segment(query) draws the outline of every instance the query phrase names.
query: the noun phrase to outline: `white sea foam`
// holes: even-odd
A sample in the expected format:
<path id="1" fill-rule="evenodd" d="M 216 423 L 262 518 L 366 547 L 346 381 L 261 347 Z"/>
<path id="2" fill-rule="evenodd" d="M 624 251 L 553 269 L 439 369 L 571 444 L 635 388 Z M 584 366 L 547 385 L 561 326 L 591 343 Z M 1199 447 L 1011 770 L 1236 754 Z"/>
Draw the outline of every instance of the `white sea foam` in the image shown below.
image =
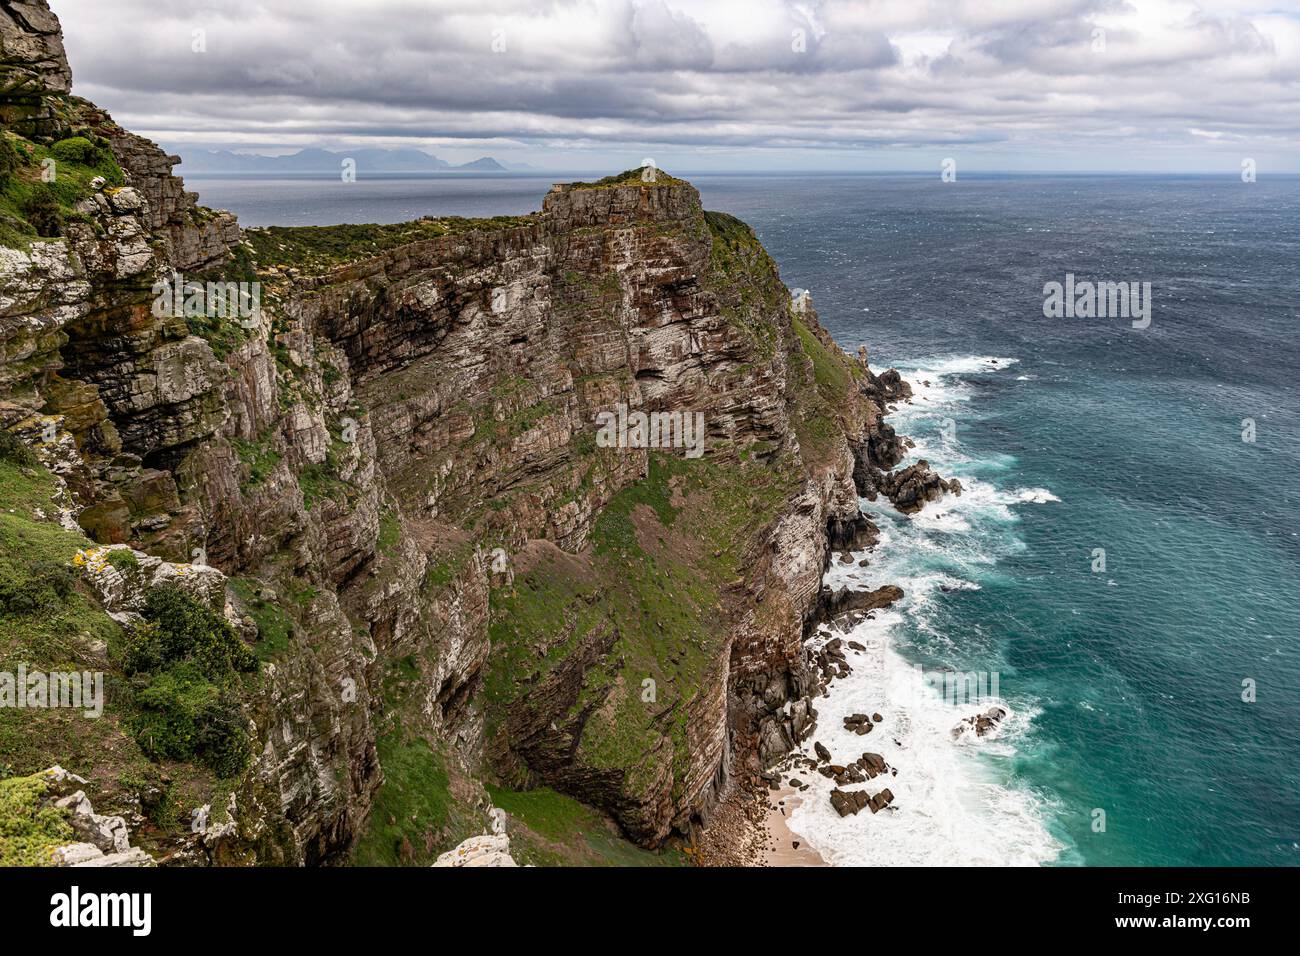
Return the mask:
<path id="1" fill-rule="evenodd" d="M 922 658 L 968 671 L 972 650 L 944 626 L 943 603 L 980 590 L 981 582 L 995 575 L 996 561 L 1025 547 L 1015 533 L 1017 506 L 1058 500 L 1046 488 L 1003 490 L 977 473 L 1006 472 L 1015 459 L 984 461 L 969 459 L 960 443 L 945 442 L 923 432 L 911 457 L 926 457 L 944 474 L 960 473 L 964 488 L 961 497 L 947 496 L 909 517 L 898 514 L 883 499 L 862 505 L 882 529 L 876 550 L 855 555 L 853 565 L 833 561 L 824 581 L 833 588 L 873 589 L 892 582 L 904 588 L 904 600 L 860 623 L 846 637 L 867 649 L 847 652 L 853 674 L 831 683 L 829 696 L 815 700 L 818 727 L 803 750 L 811 755 L 814 739 L 829 748 L 836 763 L 849 763 L 865 752 L 879 753 L 898 773 L 844 788 L 876 793 L 887 786 L 894 795 L 893 809 L 841 818 L 828 801 L 834 782 L 798 767 L 792 773 L 812 786 L 788 820 L 790 828 L 834 865 L 1024 865 L 1053 861 L 1063 849 L 1044 825 L 1049 811 L 1040 795 L 1012 783 L 1001 765 L 1015 753 L 1039 710 L 1034 700 L 1019 697 L 1002 681 L 999 690 L 1007 696 L 954 705 L 925 682 L 913 662 Z M 914 400 L 891 417 L 901 434 L 911 435 L 910 427 L 970 399 L 973 391 L 960 376 L 993 372 L 1015 365 L 1015 359 L 958 356 L 921 364 L 903 374 L 914 387 Z M 996 733 L 981 737 L 969 731 L 953 738 L 954 727 L 964 718 L 985 711 L 995 703 L 1009 712 Z M 845 715 L 880 712 L 884 720 L 863 737 L 843 728 Z M 992 648 L 983 670 L 1003 671 Z M 827 641 L 829 632 L 812 640 Z"/>
<path id="2" fill-rule="evenodd" d="M 841 818 L 828 800 L 835 783 L 817 773 L 795 772 L 811 786 L 787 823 L 832 865 L 1032 865 L 1054 860 L 1061 848 L 1042 825 L 1043 807 L 1033 793 L 1007 786 L 985 755 L 1010 756 L 1015 750 L 1012 741 L 1035 713 L 1011 708 L 1000 737 L 978 737 L 969 731 L 954 739 L 952 731 L 962 718 L 993 705 L 988 699 L 977 706 L 955 707 L 923 684 L 918 673 L 893 646 L 890 632 L 902 625 L 902 614 L 887 611 L 855 629 L 850 638 L 864 645 L 867 651 L 848 654 L 853 673 L 833 685 L 830 696 L 815 701 L 819 716 L 815 738 L 829 748 L 835 760 L 848 763 L 865 752 L 878 752 L 897 773 L 845 788 L 874 794 L 887 787 L 894 793 L 893 809 Z M 880 711 L 884 719 L 871 733 L 861 737 L 843 727 L 843 718 L 851 713 Z"/>
<path id="3" fill-rule="evenodd" d="M 1041 488 L 1034 488 L 1030 489 L 1020 489 L 1015 493 L 1019 501 L 1033 503 L 1039 503 L 1060 502 L 1061 499 L 1048 490 Z"/>

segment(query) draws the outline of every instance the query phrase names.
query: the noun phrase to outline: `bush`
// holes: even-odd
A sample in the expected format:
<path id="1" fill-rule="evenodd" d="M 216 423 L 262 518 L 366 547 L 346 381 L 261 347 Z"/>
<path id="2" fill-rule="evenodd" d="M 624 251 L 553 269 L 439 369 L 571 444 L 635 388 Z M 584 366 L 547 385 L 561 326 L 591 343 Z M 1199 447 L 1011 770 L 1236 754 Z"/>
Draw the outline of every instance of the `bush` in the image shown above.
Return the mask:
<path id="1" fill-rule="evenodd" d="M 0 563 L 0 613 L 15 616 L 24 616 L 59 608 L 75 589 L 75 577 L 66 567 L 47 561 L 39 561 L 28 565 L 16 566 L 7 562 Z"/>
<path id="2" fill-rule="evenodd" d="M 0 428 L 0 461 L 6 461 L 21 467 L 34 467 L 37 463 L 37 459 L 33 451 L 23 442 L 9 431 Z"/>
<path id="3" fill-rule="evenodd" d="M 136 695 L 136 702 L 142 709 L 135 719 L 135 735 L 142 750 L 153 759 L 189 760 L 194 756 L 197 748 L 201 716 L 207 707 L 215 702 L 220 693 L 219 688 L 202 678 L 193 668 L 179 667 L 150 677 Z"/>
<path id="4" fill-rule="evenodd" d="M 248 766 L 254 751 L 253 743 L 246 729 L 247 723 L 237 702 L 223 697 L 208 707 L 202 714 L 198 733 L 197 750 L 201 760 L 220 777 L 235 777 Z"/>
<path id="5" fill-rule="evenodd" d="M 102 165 L 110 159 L 107 150 L 84 136 L 74 136 L 55 143 L 50 150 L 52 156 L 58 162 L 96 168 Z"/>
<path id="6" fill-rule="evenodd" d="M 34 776 L 13 778 L 0 781 L 0 866 L 50 866 L 53 860 L 53 849 L 76 839 L 64 812 L 46 804 L 47 786 L 39 774 Z"/>
<path id="7" fill-rule="evenodd" d="M 120 573 L 139 568 L 139 562 L 132 550 L 122 549 L 114 549 L 107 555 L 107 563 Z"/>
<path id="8" fill-rule="evenodd" d="M 133 722 L 133 731 L 142 751 L 152 759 L 197 760 L 222 777 L 237 776 L 247 765 L 254 750 L 239 705 L 228 693 L 204 678 L 193 664 L 183 664 L 151 677 L 135 697 L 140 709 Z"/>
<path id="9" fill-rule="evenodd" d="M 35 230 L 38 236 L 46 238 L 53 238 L 60 235 L 63 221 L 57 195 L 47 182 L 34 184 L 31 192 L 22 204 L 22 212 L 28 222 Z"/>
<path id="10" fill-rule="evenodd" d="M 224 618 L 195 600 L 178 587 L 168 586 L 150 590 L 142 615 L 151 626 L 138 629 L 129 646 L 127 668 L 128 674 L 190 661 L 196 664 L 206 679 L 223 685 L 234 672 L 254 672 L 258 666 L 255 654 L 239 638 Z"/>
<path id="11" fill-rule="evenodd" d="M 147 594 L 143 615 L 147 622 L 136 630 L 128 642 L 125 669 L 133 678 L 139 710 L 133 721 L 133 732 L 144 753 L 155 759 L 198 760 L 221 776 L 236 776 L 246 767 L 254 749 L 240 707 L 231 690 L 236 673 L 256 671 L 258 660 L 223 618 L 175 586 L 156 588 Z"/>

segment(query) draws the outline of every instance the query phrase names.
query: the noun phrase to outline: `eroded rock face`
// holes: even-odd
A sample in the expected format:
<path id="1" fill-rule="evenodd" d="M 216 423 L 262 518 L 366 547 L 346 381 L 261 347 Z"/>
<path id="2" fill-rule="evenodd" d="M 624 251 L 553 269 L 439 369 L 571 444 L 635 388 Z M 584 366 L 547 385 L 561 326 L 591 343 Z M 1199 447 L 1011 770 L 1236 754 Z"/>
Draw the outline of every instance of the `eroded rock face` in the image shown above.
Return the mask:
<path id="1" fill-rule="evenodd" d="M 291 325 L 293 349 L 307 364 L 326 345 L 342 352 L 333 362 L 349 371 L 382 478 L 412 543 L 462 542 L 439 594 L 411 602 L 411 572 L 371 565 L 370 595 L 385 594 L 375 639 L 381 658 L 429 647 L 436 621 L 441 653 L 423 678 L 436 690 L 424 715 L 475 756 L 485 715 L 472 704 L 490 657 L 487 633 L 490 574 L 477 542 L 494 537 L 514 562 L 588 560 L 593 528 L 608 503 L 647 474 L 647 452 L 633 448 L 594 459 L 589 448 L 598 414 L 621 406 L 652 411 L 687 409 L 707 422 L 705 461 L 735 462 L 746 448 L 799 463 L 791 411 L 798 401 L 785 350 L 766 351 L 753 332 L 766 327 L 793 347 L 785 289 L 746 226 L 707 220 L 690 185 L 669 182 L 553 190 L 539 214 L 509 228 L 475 230 L 416 242 L 323 272 L 286 276 L 274 293 Z M 808 693 L 801 641 L 828 556 L 828 539 L 861 543 L 872 531 L 858 511 L 852 450 L 845 438 L 825 460 L 800 471 L 768 524 L 746 530 L 744 571 L 718 607 L 719 639 L 680 703 L 663 703 L 663 725 L 684 724 L 680 739 L 649 734 L 643 750 L 625 756 L 630 768 L 591 766 L 583 754 L 589 718 L 637 690 L 619 680 L 593 691 L 585 677 L 615 655 L 616 623 L 588 635 L 547 678 L 506 690 L 508 698 L 488 704 L 486 717 L 503 723 L 488 755 L 503 770 L 552 785 L 611 812 L 634 838 L 651 844 L 705 812 L 734 773 L 755 774 L 797 731 L 783 705 Z M 714 279 L 715 242 L 733 227 L 751 247 L 740 264 L 771 292 L 758 307 L 742 304 L 742 289 Z M 844 395 L 845 431 L 861 430 L 868 405 Z M 277 237 L 273 232 L 254 239 L 260 256 L 274 255 Z M 565 640 L 562 634 L 533 636 L 541 650 Z M 488 499 L 500 504 L 483 519 L 477 514 Z"/>
<path id="2" fill-rule="evenodd" d="M 211 210 L 199 205 L 197 194 L 186 190 L 182 180 L 172 174 L 172 168 L 182 162 L 179 156 L 167 154 L 153 142 L 119 127 L 106 114 L 87 103 L 79 102 L 79 118 L 87 127 L 108 140 L 129 184 L 137 190 L 144 201 L 150 230 L 168 244 L 167 261 L 172 269 L 185 273 L 197 272 L 225 262 L 229 249 L 241 238 L 237 219 L 228 212 Z"/>

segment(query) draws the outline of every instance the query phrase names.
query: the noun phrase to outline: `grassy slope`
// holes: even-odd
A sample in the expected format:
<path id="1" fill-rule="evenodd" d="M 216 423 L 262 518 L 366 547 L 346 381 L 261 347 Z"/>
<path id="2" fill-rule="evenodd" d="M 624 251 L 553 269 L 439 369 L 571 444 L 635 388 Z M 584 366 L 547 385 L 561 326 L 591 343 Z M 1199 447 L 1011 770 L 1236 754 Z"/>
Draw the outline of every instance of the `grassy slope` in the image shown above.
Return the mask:
<path id="1" fill-rule="evenodd" d="M 689 860 L 685 853 L 671 847 L 657 852 L 642 849 L 628 842 L 608 819 L 572 798 L 545 788 L 518 792 L 490 785 L 488 789 L 493 805 L 505 810 L 511 817 L 510 835 L 512 856 L 522 865 L 545 866 L 627 866 L 652 867 L 685 865 Z"/>
<path id="2" fill-rule="evenodd" d="M 468 776 L 446 744 L 424 726 L 420 716 L 424 692 L 421 669 L 413 657 L 390 662 L 382 687 L 383 712 L 378 741 L 379 760 L 385 780 L 376 793 L 369 822 L 354 849 L 352 863 L 359 866 L 430 865 L 437 856 L 470 836 L 487 832 L 489 825 L 482 788 Z"/>
<path id="3" fill-rule="evenodd" d="M 0 550 L 0 589 L 7 595 L 24 594 L 22 607 L 11 597 L 0 611 L 0 669 L 13 674 L 21 663 L 30 670 L 104 670 L 102 653 L 112 657 L 122 654 L 125 638 L 119 626 L 101 610 L 92 595 L 79 584 L 65 594 L 40 588 L 41 578 L 62 570 L 70 574 L 77 552 L 92 545 L 83 535 L 66 530 L 48 517 L 56 512 L 50 500 L 56 489 L 54 478 L 43 468 L 0 458 Z M 93 781 L 88 790 L 100 813 L 113 804 L 98 800 L 101 794 L 120 796 L 139 790 L 145 781 L 157 781 L 158 774 L 125 727 L 121 674 L 110 669 L 105 682 L 105 713 L 96 720 L 66 709 L 28 709 L 0 708 L 0 778 L 24 778 L 57 763 Z M 0 809 L 0 830 L 12 829 L 25 811 L 12 801 Z"/>
<path id="4" fill-rule="evenodd" d="M 560 664 L 593 628 L 609 629 L 617 634 L 603 664 L 587 672 L 583 692 L 569 717 L 595 702 L 597 706 L 585 726 L 579 755 L 592 767 L 626 771 L 635 790 L 641 775 L 651 776 L 660 757 L 654 749 L 663 731 L 662 715 L 674 712 L 670 728 L 676 784 L 685 770 L 685 706 L 700 685 L 706 669 L 718 660 L 725 636 L 718 627 L 723 588 L 738 577 L 750 533 L 776 516 L 792 487 L 786 473 L 757 463 L 683 459 L 654 452 L 648 477 L 617 494 L 597 520 L 589 553 L 576 562 L 555 551 L 516 578 L 513 589 L 493 592 L 492 656 L 485 690 L 490 722 L 510 702 Z M 648 704 L 641 700 L 645 680 L 655 681 L 655 700 Z"/>
<path id="5" fill-rule="evenodd" d="M 266 266 L 300 269 L 309 272 L 322 272 L 336 266 L 378 255 L 382 252 L 415 242 L 432 240 L 473 231 L 513 228 L 528 225 L 536 221 L 536 215 L 523 216 L 504 216 L 481 219 L 454 217 L 431 218 L 396 224 L 347 224 L 328 226 L 270 227 L 247 230 L 246 237 L 258 262 Z"/>

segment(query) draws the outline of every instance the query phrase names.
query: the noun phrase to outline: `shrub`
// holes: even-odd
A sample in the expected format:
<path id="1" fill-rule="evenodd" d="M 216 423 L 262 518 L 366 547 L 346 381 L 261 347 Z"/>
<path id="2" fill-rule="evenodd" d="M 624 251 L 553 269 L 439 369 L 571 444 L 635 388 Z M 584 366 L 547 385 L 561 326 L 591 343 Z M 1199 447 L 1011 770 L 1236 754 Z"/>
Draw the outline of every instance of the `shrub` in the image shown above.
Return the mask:
<path id="1" fill-rule="evenodd" d="M 247 765 L 254 751 L 239 705 L 228 693 L 206 679 L 193 664 L 182 664 L 151 677 L 135 697 L 140 709 L 133 722 L 133 731 L 142 751 L 153 759 L 198 760 L 222 777 L 237 776 Z"/>
<path id="2" fill-rule="evenodd" d="M 198 760 L 221 776 L 234 776 L 244 770 L 254 750 L 238 703 L 230 689 L 236 673 L 256 671 L 258 660 L 223 618 L 177 587 L 168 585 L 148 592 L 143 613 L 146 623 L 135 631 L 128 643 L 125 670 L 134 677 L 138 709 L 132 728 L 141 749 L 153 759 Z"/>
<path id="3" fill-rule="evenodd" d="M 152 589 L 146 598 L 143 616 L 153 627 L 139 628 L 129 647 L 128 673 L 152 669 L 192 660 L 208 680 L 224 684 L 234 672 L 251 672 L 257 669 L 257 657 L 238 637 L 225 619 L 174 585 Z"/>
<path id="4" fill-rule="evenodd" d="M 243 771 L 250 761 L 254 751 L 253 743 L 246 729 L 247 723 L 237 702 L 223 696 L 208 707 L 202 714 L 198 733 L 197 750 L 201 760 L 220 777 L 234 777 Z"/>
<path id="5" fill-rule="evenodd" d="M 46 561 L 38 561 L 28 565 L 17 566 L 7 562 L 0 563 L 0 613 L 16 616 L 24 616 L 57 608 L 68 598 L 75 588 L 75 578 L 67 567 Z"/>
<path id="6" fill-rule="evenodd" d="M 32 190 L 22 204 L 22 212 L 27 221 L 35 230 L 38 236 L 46 238 L 53 238 L 60 235 L 63 220 L 57 196 L 48 183 L 38 183 L 33 186 Z"/>
<path id="7" fill-rule="evenodd" d="M 23 442 L 9 431 L 0 428 L 0 459 L 22 467 L 34 467 L 37 463 L 37 459 L 33 451 Z"/>
<path id="8" fill-rule="evenodd" d="M 111 551 L 107 557 L 107 563 L 116 570 L 122 573 L 139 568 L 139 562 L 132 550 L 124 549 L 116 549 Z"/>
<path id="9" fill-rule="evenodd" d="M 190 760 L 196 753 L 201 715 L 209 704 L 215 701 L 221 690 L 188 667 L 180 667 L 150 676 L 136 695 L 136 703 L 142 708 L 135 720 L 135 735 L 142 750 L 152 759 Z"/>
<path id="10" fill-rule="evenodd" d="M 158 671 L 167 664 L 162 638 L 155 623 L 146 621 L 134 628 L 128 638 L 123 668 L 128 676 L 145 675 Z"/>
<path id="11" fill-rule="evenodd" d="M 47 785 L 39 775 L 6 779 L 0 782 L 0 866 L 49 866 L 52 862 L 52 851 L 59 846 L 73 841 L 75 837 L 64 813 L 46 803 Z"/>
<path id="12" fill-rule="evenodd" d="M 109 158 L 105 150 L 100 146 L 83 136 L 74 136 L 55 143 L 51 148 L 50 153 L 57 162 L 92 167 L 99 167 Z"/>

